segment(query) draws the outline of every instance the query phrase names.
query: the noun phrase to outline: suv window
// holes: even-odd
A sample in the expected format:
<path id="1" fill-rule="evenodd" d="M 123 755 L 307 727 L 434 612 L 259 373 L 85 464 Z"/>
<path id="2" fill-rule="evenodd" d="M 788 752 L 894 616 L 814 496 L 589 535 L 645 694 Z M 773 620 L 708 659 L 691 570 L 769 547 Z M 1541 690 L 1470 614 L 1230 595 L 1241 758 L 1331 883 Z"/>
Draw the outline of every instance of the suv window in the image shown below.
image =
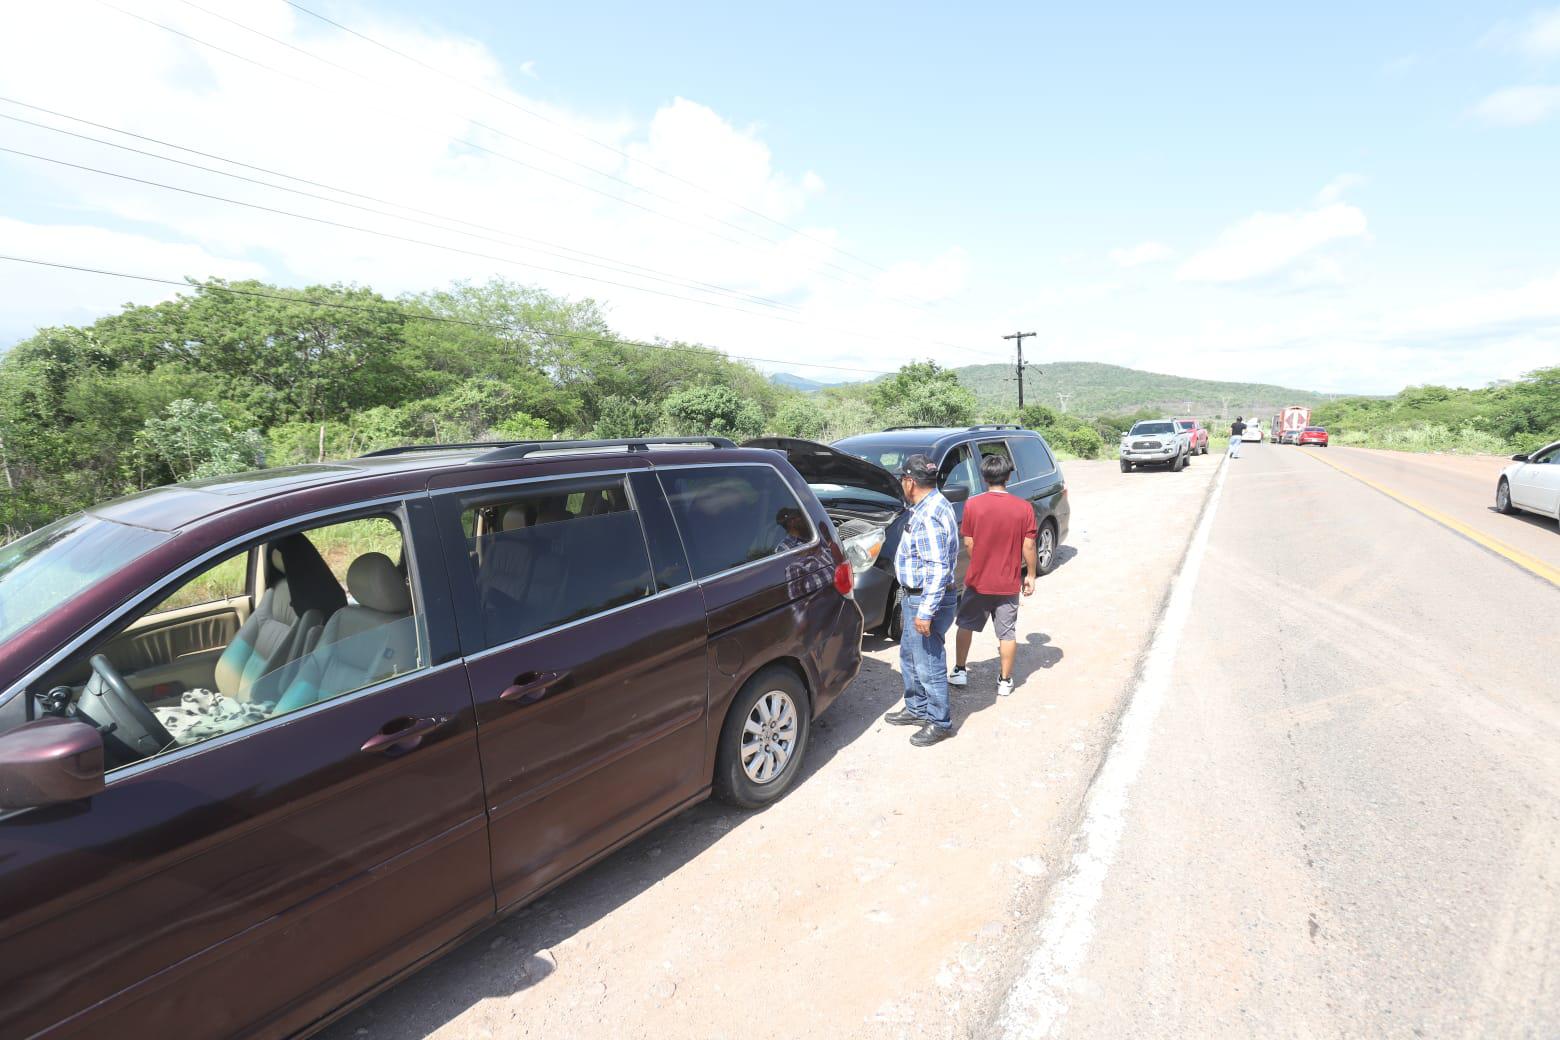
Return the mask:
<path id="1" fill-rule="evenodd" d="M 1003 458 L 1016 470 L 1016 465 L 1006 441 L 983 441 L 978 444 L 980 455 L 982 460 L 989 456 L 999 456 Z"/>
<path id="2" fill-rule="evenodd" d="M 391 552 L 364 550 L 346 566 L 347 584 L 343 589 L 316 545 L 350 544 L 362 520 L 325 525 L 245 546 L 193 575 L 131 621 L 68 659 L 36 687 L 68 699 L 68 712 L 103 729 L 109 770 L 251 726 L 427 666 L 424 639 L 407 573 L 396 561 L 404 558 L 400 526 L 389 517 L 372 520 L 391 536 L 378 543 Z M 264 588 L 251 598 L 238 583 L 256 558 L 264 561 Z M 212 599 L 237 587 L 237 596 Z M 206 610 L 185 609 L 206 603 Z"/>
<path id="3" fill-rule="evenodd" d="M 810 544 L 815 538 L 814 528 L 789 484 L 770 466 L 728 466 L 661 470 L 659 476 L 680 529 L 695 577 L 700 578 Z"/>
<path id="4" fill-rule="evenodd" d="M 1038 437 L 1016 437 L 1008 443 L 1014 455 L 1017 466 L 1016 480 L 1028 480 L 1043 476 L 1056 470 L 1055 462 L 1043 441 Z"/>
<path id="5" fill-rule="evenodd" d="M 655 585 L 641 520 L 622 476 L 526 485 L 524 492 L 467 506 L 461 515 L 466 545 L 476 584 L 485 647 L 509 642 L 652 595 Z"/>
<path id="6" fill-rule="evenodd" d="M 958 445 L 947 453 L 940 468 L 942 489 L 964 487 L 974 494 L 981 486 L 973 456 L 968 445 Z"/>

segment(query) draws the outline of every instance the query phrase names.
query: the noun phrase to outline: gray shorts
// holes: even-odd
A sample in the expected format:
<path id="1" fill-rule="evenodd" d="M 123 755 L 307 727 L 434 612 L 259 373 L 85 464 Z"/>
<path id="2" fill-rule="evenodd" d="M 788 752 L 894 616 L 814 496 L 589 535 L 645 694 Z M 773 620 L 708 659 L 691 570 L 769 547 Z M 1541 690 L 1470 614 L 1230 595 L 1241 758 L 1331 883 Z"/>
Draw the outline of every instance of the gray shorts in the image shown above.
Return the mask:
<path id="1" fill-rule="evenodd" d="M 960 629 L 976 632 L 983 631 L 988 617 L 994 620 L 996 635 L 1000 641 L 1016 641 L 1016 626 L 1019 599 L 1018 595 L 1004 596 L 981 594 L 967 588 L 960 597 L 955 622 Z"/>

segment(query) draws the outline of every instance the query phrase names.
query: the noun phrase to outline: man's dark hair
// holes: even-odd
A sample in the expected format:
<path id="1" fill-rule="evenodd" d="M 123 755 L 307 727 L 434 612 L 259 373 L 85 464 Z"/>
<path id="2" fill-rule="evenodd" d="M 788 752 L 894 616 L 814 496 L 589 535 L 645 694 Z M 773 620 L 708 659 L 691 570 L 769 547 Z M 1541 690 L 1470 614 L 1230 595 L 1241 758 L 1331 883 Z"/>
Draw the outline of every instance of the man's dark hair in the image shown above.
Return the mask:
<path id="1" fill-rule="evenodd" d="M 987 486 L 1005 486 L 1013 470 L 1012 462 L 1004 455 L 998 454 L 992 454 L 984 457 L 981 463 L 981 470 Z"/>

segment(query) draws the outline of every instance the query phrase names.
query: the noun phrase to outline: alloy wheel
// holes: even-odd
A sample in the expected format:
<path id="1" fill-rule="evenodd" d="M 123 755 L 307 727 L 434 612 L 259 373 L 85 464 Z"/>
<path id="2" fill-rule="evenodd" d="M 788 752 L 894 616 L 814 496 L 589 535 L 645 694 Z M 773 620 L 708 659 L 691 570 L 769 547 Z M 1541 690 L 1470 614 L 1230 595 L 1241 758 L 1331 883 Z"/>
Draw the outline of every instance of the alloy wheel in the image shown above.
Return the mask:
<path id="1" fill-rule="evenodd" d="M 1042 526 L 1040 534 L 1040 540 L 1038 548 L 1038 557 L 1039 569 L 1043 574 L 1049 569 L 1054 549 L 1055 536 L 1050 526 L 1047 524 Z"/>
<path id="2" fill-rule="evenodd" d="M 781 690 L 772 690 L 760 696 L 744 723 L 741 748 L 741 764 L 748 778 L 756 784 L 768 784 L 782 774 L 795 752 L 798 735 L 798 719 L 795 705 L 790 695 Z"/>

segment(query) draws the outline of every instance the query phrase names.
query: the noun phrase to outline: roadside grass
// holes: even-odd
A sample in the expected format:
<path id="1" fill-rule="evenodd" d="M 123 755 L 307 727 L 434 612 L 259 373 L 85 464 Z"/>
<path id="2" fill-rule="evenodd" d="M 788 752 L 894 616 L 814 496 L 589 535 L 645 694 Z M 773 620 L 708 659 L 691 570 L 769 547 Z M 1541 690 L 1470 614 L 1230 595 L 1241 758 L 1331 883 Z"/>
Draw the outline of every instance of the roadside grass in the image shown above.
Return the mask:
<path id="1" fill-rule="evenodd" d="M 1404 426 L 1346 430 L 1334 435 L 1333 439 L 1341 445 L 1423 453 L 1508 455 L 1517 449 L 1498 436 L 1469 426 L 1454 427 L 1436 423 L 1420 423 Z"/>

